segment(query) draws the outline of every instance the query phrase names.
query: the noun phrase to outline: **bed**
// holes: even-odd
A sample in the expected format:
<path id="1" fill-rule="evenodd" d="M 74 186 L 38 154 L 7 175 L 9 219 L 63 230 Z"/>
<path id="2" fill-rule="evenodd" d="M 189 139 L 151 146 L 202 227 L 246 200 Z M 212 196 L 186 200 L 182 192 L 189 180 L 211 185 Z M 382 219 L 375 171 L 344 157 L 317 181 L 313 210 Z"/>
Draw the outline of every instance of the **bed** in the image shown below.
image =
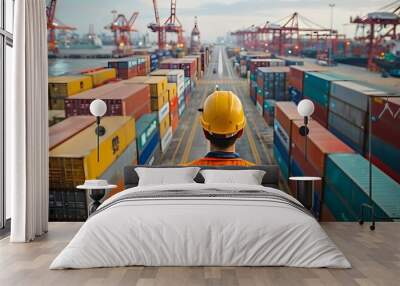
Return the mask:
<path id="1" fill-rule="evenodd" d="M 50 265 L 50 269 L 110 267 L 141 265 L 148 266 L 272 266 L 350 268 L 350 263 L 332 241 L 311 214 L 294 198 L 277 189 L 279 177 L 277 166 L 255 166 L 250 169 L 267 171 L 262 178 L 262 185 L 228 184 L 203 184 L 204 180 L 200 174 L 195 177 L 195 183 L 168 185 L 138 186 L 139 179 L 134 166 L 125 167 L 125 182 L 126 190 L 106 200 L 92 216 L 88 219 L 75 236 Z M 240 167 L 218 167 L 218 169 L 240 169 Z M 200 167 L 204 169 L 213 169 L 213 167 Z"/>

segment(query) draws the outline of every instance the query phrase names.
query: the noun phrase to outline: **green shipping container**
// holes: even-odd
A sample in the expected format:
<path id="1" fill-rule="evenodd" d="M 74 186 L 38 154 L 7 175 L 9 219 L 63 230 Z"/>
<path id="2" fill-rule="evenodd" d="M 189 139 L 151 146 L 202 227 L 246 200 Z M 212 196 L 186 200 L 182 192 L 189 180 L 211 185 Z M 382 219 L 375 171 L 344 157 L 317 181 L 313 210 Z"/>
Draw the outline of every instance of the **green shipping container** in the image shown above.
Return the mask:
<path id="1" fill-rule="evenodd" d="M 141 116 L 140 118 L 136 123 L 137 145 L 137 150 L 139 154 L 144 148 L 154 133 L 155 132 L 157 132 L 158 113 L 157 112 L 153 112 L 153 113 L 146 114 Z"/>
<path id="2" fill-rule="evenodd" d="M 304 76 L 304 81 L 303 94 L 304 96 L 312 98 L 323 106 L 328 108 L 330 90 L 331 86 L 331 82 L 336 81 L 351 80 L 343 76 L 332 73 L 326 72 L 306 72 Z"/>
<path id="3" fill-rule="evenodd" d="M 341 198 L 348 207 L 350 213 L 360 215 L 361 204 L 369 202 L 369 163 L 365 158 L 358 154 L 330 154 L 327 158 L 325 169 L 325 178 L 324 199 L 334 196 L 328 193 L 333 192 L 336 196 Z M 372 198 L 377 218 L 400 217 L 400 185 L 376 167 L 372 165 Z M 349 219 L 353 220 L 354 216 L 346 215 Z M 335 209 L 330 209 L 334 213 Z"/>
<path id="4" fill-rule="evenodd" d="M 324 201 L 325 205 L 329 208 L 330 211 L 337 221 L 358 221 L 359 211 L 355 212 L 350 208 L 349 208 L 347 203 L 341 196 L 337 194 L 335 190 L 328 185 L 325 185 L 324 192 Z"/>
<path id="5" fill-rule="evenodd" d="M 289 176 L 289 168 L 283 157 L 280 152 L 276 146 L 273 146 L 273 151 L 274 157 L 280 169 L 282 176 L 285 180 L 288 180 Z"/>

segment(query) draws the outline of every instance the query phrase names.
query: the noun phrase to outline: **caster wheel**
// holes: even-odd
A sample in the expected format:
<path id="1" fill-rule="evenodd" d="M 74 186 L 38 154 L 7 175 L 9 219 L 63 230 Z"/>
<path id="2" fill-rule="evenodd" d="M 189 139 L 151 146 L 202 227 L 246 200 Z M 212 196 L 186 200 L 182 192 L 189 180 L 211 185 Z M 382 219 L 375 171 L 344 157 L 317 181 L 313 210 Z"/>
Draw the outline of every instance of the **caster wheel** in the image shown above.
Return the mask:
<path id="1" fill-rule="evenodd" d="M 375 225 L 371 225 L 370 228 L 371 231 L 375 230 Z"/>
<path id="2" fill-rule="evenodd" d="M 362 221 L 361 219 L 359 222 L 360 225 L 363 225 L 364 223 L 363 219 Z"/>

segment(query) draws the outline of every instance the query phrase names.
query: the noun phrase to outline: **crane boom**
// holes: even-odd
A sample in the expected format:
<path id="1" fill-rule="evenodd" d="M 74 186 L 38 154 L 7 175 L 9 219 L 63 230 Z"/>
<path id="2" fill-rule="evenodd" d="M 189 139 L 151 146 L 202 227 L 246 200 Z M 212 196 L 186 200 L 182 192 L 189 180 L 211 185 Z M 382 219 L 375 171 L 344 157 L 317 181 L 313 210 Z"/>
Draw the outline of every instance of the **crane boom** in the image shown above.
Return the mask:
<path id="1" fill-rule="evenodd" d="M 47 20 L 47 24 L 48 26 L 52 26 L 55 19 L 55 14 L 57 1 L 55 0 L 51 0 L 50 5 L 46 7 Z"/>
<path id="2" fill-rule="evenodd" d="M 156 23 L 159 27 L 160 25 L 160 21 L 158 9 L 157 0 L 153 0 L 153 4 L 155 16 Z"/>
<path id="3" fill-rule="evenodd" d="M 134 12 L 128 22 L 128 25 L 131 27 L 133 27 L 133 25 L 135 22 L 139 14 L 138 12 Z"/>

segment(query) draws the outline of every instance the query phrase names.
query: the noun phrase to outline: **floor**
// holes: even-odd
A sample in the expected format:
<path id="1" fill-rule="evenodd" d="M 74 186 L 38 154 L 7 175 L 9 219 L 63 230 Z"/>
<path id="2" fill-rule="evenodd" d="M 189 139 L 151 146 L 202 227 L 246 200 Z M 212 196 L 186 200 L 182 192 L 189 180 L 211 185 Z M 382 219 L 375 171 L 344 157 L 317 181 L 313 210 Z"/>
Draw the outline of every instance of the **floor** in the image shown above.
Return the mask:
<path id="1" fill-rule="evenodd" d="M 216 285 L 238 286 L 287 285 L 344 285 L 348 286 L 355 285 L 367 286 L 375 285 L 390 286 L 399 285 L 398 276 L 400 272 L 400 223 L 378 223 L 376 231 L 370 231 L 368 225 L 360 226 L 355 223 L 345 223 L 334 222 L 322 224 L 323 228 L 342 251 L 352 264 L 353 268 L 348 270 L 332 269 L 313 269 L 278 267 L 133 267 L 80 270 L 48 270 L 49 265 L 58 253 L 63 249 L 80 227 L 82 223 L 50 223 L 49 233 L 29 244 L 10 244 L 7 238 L 0 241 L 0 286 L 12 286 L 79 285 L 85 286 L 92 285 L 130 285 L 143 286 Z"/>

